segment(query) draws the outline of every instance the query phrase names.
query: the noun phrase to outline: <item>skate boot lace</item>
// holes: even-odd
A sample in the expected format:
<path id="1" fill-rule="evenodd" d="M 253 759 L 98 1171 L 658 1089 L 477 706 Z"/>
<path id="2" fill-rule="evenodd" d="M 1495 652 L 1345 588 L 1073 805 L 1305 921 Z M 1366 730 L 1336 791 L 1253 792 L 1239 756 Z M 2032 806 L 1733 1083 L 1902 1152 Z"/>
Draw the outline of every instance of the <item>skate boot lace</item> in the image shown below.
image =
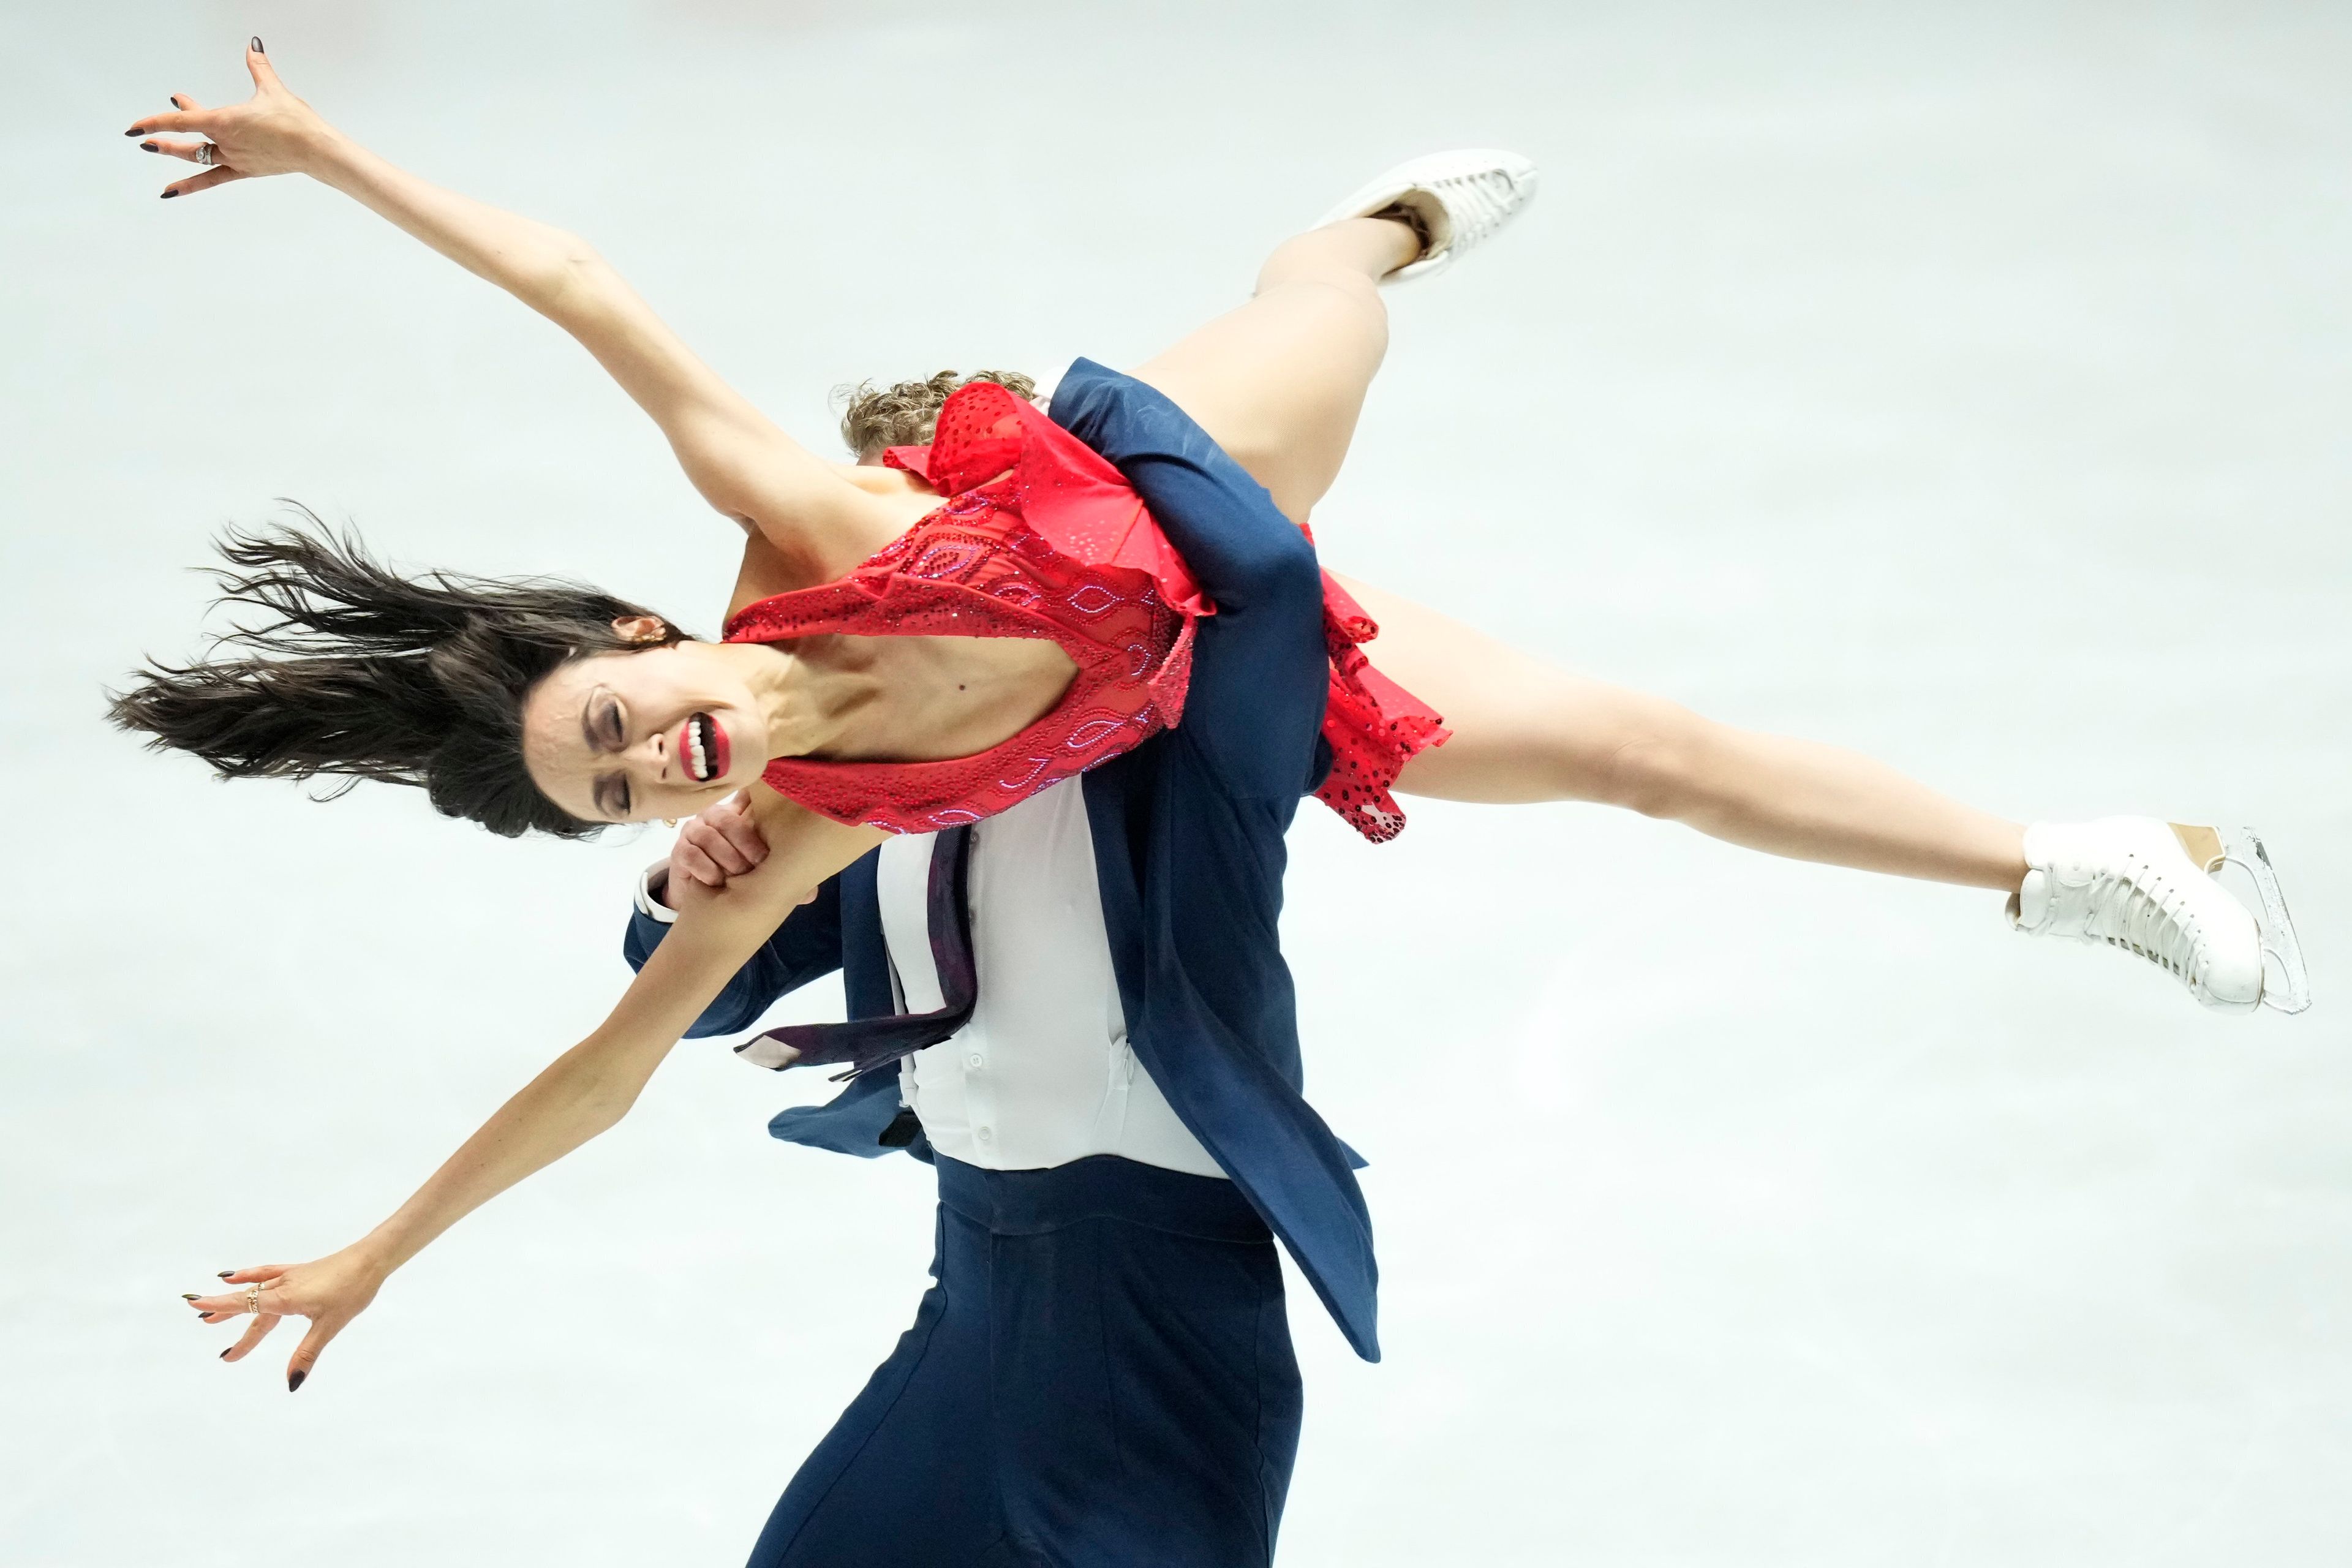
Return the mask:
<path id="1" fill-rule="evenodd" d="M 2155 963 L 2193 986 L 2202 983 L 2197 917 L 2184 890 L 2152 865 L 2135 854 L 2126 854 L 2123 871 L 2102 875 L 2085 889 L 2085 937 L 2128 952 Z"/>
<path id="2" fill-rule="evenodd" d="M 1472 174 L 1448 176 L 1436 182 L 1455 227 L 1455 244 L 1465 247 L 1490 235 L 1508 218 L 1515 184 L 1507 174 L 1491 171 Z"/>

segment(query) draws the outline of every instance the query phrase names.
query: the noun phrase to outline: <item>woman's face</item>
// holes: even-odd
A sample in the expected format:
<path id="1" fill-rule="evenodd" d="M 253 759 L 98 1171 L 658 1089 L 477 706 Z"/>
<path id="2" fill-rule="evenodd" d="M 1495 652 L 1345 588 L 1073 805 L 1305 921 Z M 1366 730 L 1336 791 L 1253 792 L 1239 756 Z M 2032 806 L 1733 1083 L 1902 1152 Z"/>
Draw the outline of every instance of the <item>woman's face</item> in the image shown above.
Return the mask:
<path id="1" fill-rule="evenodd" d="M 631 652 L 597 653 L 572 659 L 548 675 L 530 693 L 521 714 L 526 766 L 540 789 L 562 809 L 588 821 L 628 822 L 693 816 L 758 779 L 769 757 L 766 714 L 743 677 L 741 663 L 709 643 L 683 642 Z M 624 637 L 659 637 L 662 623 L 650 617 L 631 617 L 614 623 Z"/>

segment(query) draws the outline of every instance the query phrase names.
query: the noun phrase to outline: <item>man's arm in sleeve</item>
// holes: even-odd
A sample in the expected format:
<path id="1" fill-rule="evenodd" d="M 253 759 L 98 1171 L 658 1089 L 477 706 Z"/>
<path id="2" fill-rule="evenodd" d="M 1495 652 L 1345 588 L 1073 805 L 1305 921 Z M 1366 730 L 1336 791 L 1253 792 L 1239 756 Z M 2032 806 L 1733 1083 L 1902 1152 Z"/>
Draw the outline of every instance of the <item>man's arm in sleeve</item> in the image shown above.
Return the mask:
<path id="1" fill-rule="evenodd" d="M 1314 766 L 1329 679 L 1323 630 L 1321 574 L 1314 550 L 1302 531 L 1276 508 L 1268 492 L 1169 398 L 1142 383 L 1084 359 L 1076 362 L 1053 395 L 1052 417 L 1122 471 L 1218 611 L 1200 625 L 1182 728 L 1239 795 L 1296 800 Z"/>
<path id="2" fill-rule="evenodd" d="M 837 876 L 822 884 L 814 899 L 798 908 L 740 971 L 686 1033 L 688 1037 L 701 1037 L 746 1030 L 782 996 L 841 968 L 840 883 Z M 637 903 L 625 936 L 624 953 L 633 969 L 640 969 L 667 932 L 672 916 L 659 902 L 650 880 L 658 869 L 640 879 Z"/>

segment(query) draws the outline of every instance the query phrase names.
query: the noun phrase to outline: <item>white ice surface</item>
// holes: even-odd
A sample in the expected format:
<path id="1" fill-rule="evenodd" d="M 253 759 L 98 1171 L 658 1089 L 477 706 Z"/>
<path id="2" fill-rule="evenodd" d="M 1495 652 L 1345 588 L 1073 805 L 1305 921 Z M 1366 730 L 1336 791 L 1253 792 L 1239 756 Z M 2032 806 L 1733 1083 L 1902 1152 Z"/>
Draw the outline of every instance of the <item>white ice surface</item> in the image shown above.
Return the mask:
<path id="1" fill-rule="evenodd" d="M 824 1088 L 684 1048 L 625 1128 L 470 1220 L 407 1269 L 290 1399 L 272 1352 L 231 1369 L 175 1300 L 231 1264 L 312 1257 L 353 1239 L 616 994 L 625 880 L 662 836 L 590 847 L 500 843 L 388 790 L 315 806 L 287 786 L 221 786 L 101 727 L 100 689 L 141 655 L 193 649 L 209 534 L 297 496 L 407 563 L 580 574 L 711 627 L 734 551 L 638 416 L 555 331 L 323 189 L 275 181 L 161 205 L 166 169 L 119 135 L 173 90 L 241 96 L 238 42 L 257 28 L 295 89 L 396 161 L 589 235 L 730 378 L 820 448 L 833 384 L 958 366 L 1135 363 L 1240 296 L 1266 247 L 1390 160 L 1440 145 L 1502 143 L 1542 162 L 1543 196 L 1494 250 L 1394 297 L 1395 348 L 1319 529 L 1330 560 L 1572 665 L 1735 721 L 1848 743 L 2016 816 L 2143 811 L 2261 826 L 2287 873 L 2320 1001 L 2304 1019 L 2217 1020 L 2127 960 L 2013 939 L 1989 896 L 1774 862 L 1602 810 L 1417 807 L 1401 844 L 1367 848 L 1317 809 L 1301 817 L 1288 928 L 1317 1103 L 1372 1159 L 1388 1360 L 1362 1366 L 1299 1291 L 1309 1415 L 1283 1545 L 1289 1564 L 2337 1565 L 2352 1558 L 2352 11 L 2314 5 L 991 5 L 710 0 L 676 5 L 7 4 L 0 130 L 0 582 L 7 587 L 0 921 L 0 1560 L 16 1568 L 734 1563 L 788 1474 L 909 1319 L 929 1253 L 927 1172 L 775 1146 L 763 1118 Z"/>

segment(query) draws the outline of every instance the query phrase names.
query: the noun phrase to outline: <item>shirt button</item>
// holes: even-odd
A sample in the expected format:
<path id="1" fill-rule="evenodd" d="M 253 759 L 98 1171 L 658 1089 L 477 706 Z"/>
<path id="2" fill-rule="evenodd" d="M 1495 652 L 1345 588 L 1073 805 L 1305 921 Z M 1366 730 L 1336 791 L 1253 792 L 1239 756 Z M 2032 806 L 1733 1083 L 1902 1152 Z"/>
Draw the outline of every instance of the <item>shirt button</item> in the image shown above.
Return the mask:
<path id="1" fill-rule="evenodd" d="M 965 1061 L 967 1068 L 976 1070 L 982 1068 L 985 1064 L 985 1058 L 977 1051 L 967 1055 Z"/>
<path id="2" fill-rule="evenodd" d="M 982 1126 L 977 1129 L 976 1137 L 982 1142 L 988 1142 L 992 1141 L 992 1129 L 987 1126 Z"/>

